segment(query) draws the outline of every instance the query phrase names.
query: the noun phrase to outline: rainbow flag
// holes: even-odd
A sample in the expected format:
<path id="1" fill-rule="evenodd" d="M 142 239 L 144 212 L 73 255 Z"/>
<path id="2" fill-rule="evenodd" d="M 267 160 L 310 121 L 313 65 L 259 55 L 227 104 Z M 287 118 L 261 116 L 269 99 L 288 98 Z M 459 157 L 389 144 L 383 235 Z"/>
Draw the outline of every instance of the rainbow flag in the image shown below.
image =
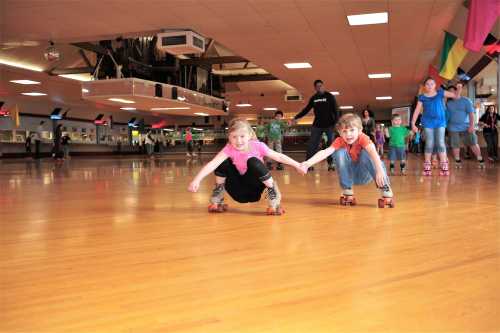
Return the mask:
<path id="1" fill-rule="evenodd" d="M 439 75 L 444 78 L 450 80 L 455 76 L 457 69 L 468 52 L 468 50 L 464 48 L 463 41 L 459 39 L 455 36 L 449 32 L 445 32 L 445 35 L 440 64 Z"/>

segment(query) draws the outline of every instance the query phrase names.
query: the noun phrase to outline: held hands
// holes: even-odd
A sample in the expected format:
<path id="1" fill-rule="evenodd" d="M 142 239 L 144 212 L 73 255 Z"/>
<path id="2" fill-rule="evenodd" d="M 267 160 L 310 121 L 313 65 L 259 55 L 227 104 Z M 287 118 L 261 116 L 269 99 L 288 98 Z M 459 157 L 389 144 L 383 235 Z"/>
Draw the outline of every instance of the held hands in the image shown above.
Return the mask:
<path id="1" fill-rule="evenodd" d="M 301 170 L 298 172 L 304 175 L 307 174 L 309 167 L 310 167 L 307 162 L 303 162 L 299 165 L 299 169 L 297 170 Z"/>
<path id="2" fill-rule="evenodd" d="M 189 191 L 194 193 L 198 191 L 200 184 L 200 182 L 193 181 L 189 184 L 188 188 L 188 192 Z"/>
<path id="3" fill-rule="evenodd" d="M 468 129 L 468 133 L 474 133 L 475 131 L 474 127 L 472 126 L 471 125 Z"/>
<path id="4" fill-rule="evenodd" d="M 415 134 L 416 133 L 418 132 L 418 128 L 413 124 L 412 125 L 412 130 Z"/>

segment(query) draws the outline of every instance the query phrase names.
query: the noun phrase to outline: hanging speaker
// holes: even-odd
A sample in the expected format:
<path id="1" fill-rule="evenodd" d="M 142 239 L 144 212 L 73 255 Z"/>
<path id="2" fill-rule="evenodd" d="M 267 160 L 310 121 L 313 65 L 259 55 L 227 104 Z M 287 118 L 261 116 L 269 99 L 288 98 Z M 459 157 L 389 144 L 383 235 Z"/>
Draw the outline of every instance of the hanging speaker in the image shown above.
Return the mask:
<path id="1" fill-rule="evenodd" d="M 178 96 L 178 92 L 177 87 L 172 87 L 172 93 L 171 91 L 172 97 L 172 99 L 177 100 Z"/>
<path id="2" fill-rule="evenodd" d="M 205 124 L 209 124 L 209 117 L 207 116 L 205 117 L 204 118 L 204 122 Z"/>
<path id="3" fill-rule="evenodd" d="M 155 84 L 155 97 L 163 97 L 162 84 Z"/>

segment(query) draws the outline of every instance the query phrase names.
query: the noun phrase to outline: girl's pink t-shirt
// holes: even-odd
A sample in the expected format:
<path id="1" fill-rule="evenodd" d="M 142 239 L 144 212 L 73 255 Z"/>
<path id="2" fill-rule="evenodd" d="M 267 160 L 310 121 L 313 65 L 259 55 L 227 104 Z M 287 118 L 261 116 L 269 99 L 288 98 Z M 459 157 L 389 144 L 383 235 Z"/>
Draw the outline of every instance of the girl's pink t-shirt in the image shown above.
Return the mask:
<path id="1" fill-rule="evenodd" d="M 187 132 L 185 136 L 185 141 L 188 142 L 192 141 L 192 134 L 191 132 Z"/>
<path id="2" fill-rule="evenodd" d="M 232 161 L 241 175 L 245 174 L 247 170 L 247 160 L 252 157 L 256 157 L 263 162 L 263 157 L 267 156 L 268 152 L 270 150 L 266 144 L 257 140 L 250 140 L 249 143 L 249 151 L 240 151 L 236 149 L 229 143 L 222 150 Z"/>

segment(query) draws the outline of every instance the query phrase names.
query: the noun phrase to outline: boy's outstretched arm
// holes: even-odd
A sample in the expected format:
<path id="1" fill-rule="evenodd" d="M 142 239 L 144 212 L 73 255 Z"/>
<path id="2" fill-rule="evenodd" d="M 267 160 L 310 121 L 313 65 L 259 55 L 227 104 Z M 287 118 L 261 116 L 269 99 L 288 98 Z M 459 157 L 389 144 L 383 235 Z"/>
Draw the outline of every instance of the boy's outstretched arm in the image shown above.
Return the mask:
<path id="1" fill-rule="evenodd" d="M 336 149 L 331 146 L 327 148 L 318 152 L 308 160 L 302 163 L 302 165 L 309 167 L 325 159 L 329 156 L 333 154 L 335 150 Z"/>
<path id="2" fill-rule="evenodd" d="M 199 186 L 201 182 L 205 177 L 211 173 L 221 164 L 229 157 L 223 152 L 221 150 L 217 155 L 200 170 L 188 187 L 188 191 L 193 192 L 197 192 L 199 188 Z"/>
<path id="3" fill-rule="evenodd" d="M 375 181 L 378 187 L 383 187 L 385 184 L 385 177 L 384 170 L 382 166 L 382 162 L 376 150 L 375 145 L 372 143 L 366 147 L 366 150 L 372 161 L 374 165 L 376 174 L 375 179 Z"/>

